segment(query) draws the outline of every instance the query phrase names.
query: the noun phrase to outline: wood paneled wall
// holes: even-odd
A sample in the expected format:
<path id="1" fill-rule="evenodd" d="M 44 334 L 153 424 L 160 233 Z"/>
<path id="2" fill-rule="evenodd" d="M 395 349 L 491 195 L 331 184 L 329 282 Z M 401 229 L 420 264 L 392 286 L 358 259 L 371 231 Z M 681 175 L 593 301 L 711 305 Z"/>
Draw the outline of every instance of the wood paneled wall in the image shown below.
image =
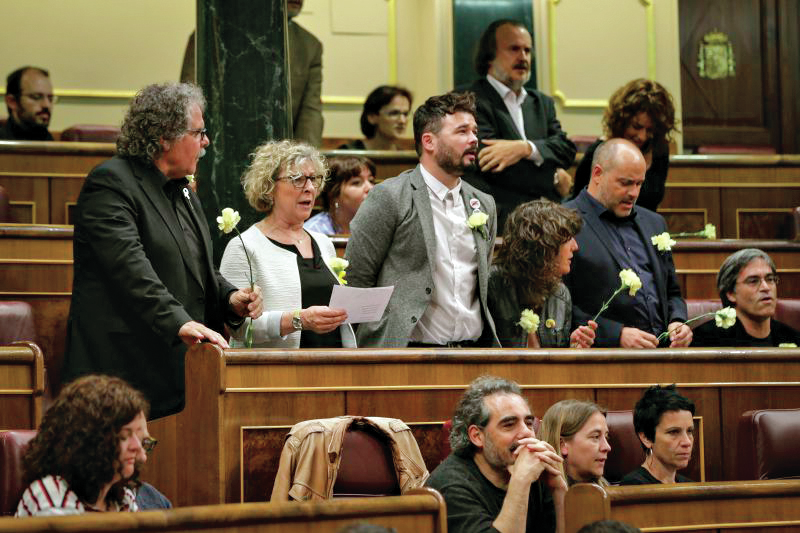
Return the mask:
<path id="1" fill-rule="evenodd" d="M 672 232 L 700 230 L 707 223 L 716 224 L 719 238 L 796 239 L 792 209 L 800 205 L 800 156 L 672 156 L 666 196 L 659 211 L 664 215 Z M 85 176 L 95 165 L 113 155 L 114 148 L 112 144 L 44 142 L 14 142 L 0 141 L 0 184 L 9 191 L 17 223 L 68 224 L 72 221 L 70 212 L 76 201 Z M 379 181 L 394 176 L 418 164 L 414 151 L 396 152 L 355 152 L 370 157 L 376 162 Z M 327 156 L 347 154 L 352 152 L 332 150 L 324 152 Z M 202 188 L 202 175 L 197 182 Z"/>
<path id="2" fill-rule="evenodd" d="M 146 478 L 180 505 L 242 501 L 242 431 L 248 427 L 285 428 L 303 420 L 344 415 L 398 417 L 411 425 L 436 424 L 450 418 L 460 395 L 472 380 L 485 373 L 517 380 L 536 414 L 542 415 L 551 404 L 566 398 L 590 399 L 612 410 L 631 409 L 645 387 L 655 383 L 676 383 L 697 405 L 697 415 L 702 417 L 706 480 L 729 480 L 735 475 L 737 426 L 741 413 L 749 409 L 800 407 L 800 351 L 787 349 L 626 351 L 622 350 L 391 350 L 387 349 L 282 351 L 278 350 L 221 350 L 208 344 L 191 348 L 186 358 L 186 409 L 180 414 L 151 422 L 149 431 L 161 441 L 147 464 Z M 275 461 L 281 449 L 277 442 L 271 456 L 260 455 L 259 461 Z"/>

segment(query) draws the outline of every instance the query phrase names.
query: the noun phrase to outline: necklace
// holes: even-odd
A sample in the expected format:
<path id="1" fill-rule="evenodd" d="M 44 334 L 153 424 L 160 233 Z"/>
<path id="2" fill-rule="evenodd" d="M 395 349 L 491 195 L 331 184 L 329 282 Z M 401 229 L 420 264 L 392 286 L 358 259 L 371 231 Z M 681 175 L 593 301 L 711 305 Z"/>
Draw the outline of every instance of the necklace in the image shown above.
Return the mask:
<path id="1" fill-rule="evenodd" d="M 264 233 L 269 235 L 270 232 L 275 232 L 278 237 L 282 237 L 288 240 L 292 243 L 299 245 L 306 240 L 307 235 L 301 228 L 302 235 L 299 237 L 294 236 L 286 230 L 279 228 L 275 225 L 269 227 L 265 221 L 261 223 L 263 223 Z"/>

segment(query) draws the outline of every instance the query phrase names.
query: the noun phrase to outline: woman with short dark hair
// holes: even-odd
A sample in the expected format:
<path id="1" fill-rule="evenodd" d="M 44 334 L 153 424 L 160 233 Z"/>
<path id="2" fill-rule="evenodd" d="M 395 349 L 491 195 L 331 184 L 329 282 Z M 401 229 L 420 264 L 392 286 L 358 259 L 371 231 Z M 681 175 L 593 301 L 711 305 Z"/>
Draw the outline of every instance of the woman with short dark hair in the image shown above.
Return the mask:
<path id="1" fill-rule="evenodd" d="M 690 482 L 690 479 L 676 472 L 686 467 L 691 457 L 694 439 L 694 427 L 693 416 L 695 412 L 695 405 L 691 400 L 679 394 L 674 384 L 664 387 L 656 385 L 647 389 L 634 407 L 634 426 L 646 455 L 645 461 L 639 468 L 628 474 L 620 481 L 620 485 L 632 485 L 681 482 Z"/>
<path id="2" fill-rule="evenodd" d="M 90 375 L 79 378 L 65 386 L 53 404 L 45 413 L 37 434 L 29 444 L 23 460 L 25 482 L 29 484 L 20 501 L 16 513 L 18 517 L 51 515 L 78 514 L 90 511 L 110 511 L 115 512 L 138 511 L 134 491 L 139 487 L 138 472 L 156 441 L 149 436 L 146 422 L 149 406 L 143 395 L 120 378 L 97 375 Z"/>
<path id="3" fill-rule="evenodd" d="M 361 150 L 400 150 L 397 142 L 404 132 L 407 126 L 413 98 L 411 92 L 402 87 L 382 85 L 373 90 L 368 96 L 364 104 L 360 120 L 361 130 L 366 140 L 356 140 L 341 146 L 340 149 Z"/>
<path id="4" fill-rule="evenodd" d="M 509 216 L 504 227 L 503 242 L 490 269 L 488 296 L 488 305 L 502 347 L 590 347 L 594 341 L 596 323 L 579 327 L 572 331 L 572 307 L 570 293 L 561 280 L 570 270 L 572 254 L 578 247 L 574 237 L 582 227 L 582 220 L 576 211 L 544 199 L 520 204 Z M 534 331 L 527 331 L 520 323 L 523 310 L 530 310 L 541 318 Z"/>
<path id="5" fill-rule="evenodd" d="M 341 156 L 328 159 L 330 173 L 324 191 L 320 196 L 323 210 L 303 223 L 306 230 L 315 231 L 327 235 L 345 235 L 350 233 L 349 225 L 361 204 L 375 184 L 376 166 L 370 159 L 358 156 Z"/>

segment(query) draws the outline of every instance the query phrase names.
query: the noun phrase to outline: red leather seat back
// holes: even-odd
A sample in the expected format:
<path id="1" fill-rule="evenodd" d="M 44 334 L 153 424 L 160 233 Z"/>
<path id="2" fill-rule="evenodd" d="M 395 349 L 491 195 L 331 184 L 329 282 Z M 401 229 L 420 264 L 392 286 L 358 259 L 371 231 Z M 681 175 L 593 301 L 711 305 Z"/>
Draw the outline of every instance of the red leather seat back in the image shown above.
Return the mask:
<path id="1" fill-rule="evenodd" d="M 800 330 L 800 299 L 780 299 L 780 295 L 776 308 L 775 319 L 797 330 Z M 690 319 L 700 315 L 720 309 L 722 305 L 720 301 L 715 299 L 707 300 L 694 300 L 690 299 L 686 300 L 687 308 L 687 314 Z M 708 317 L 690 325 L 694 328 L 710 320 L 714 317 Z"/>
<path id="2" fill-rule="evenodd" d="M 385 435 L 371 426 L 354 422 L 345 434 L 342 445 L 341 458 L 340 464 L 333 490 L 333 497 L 353 497 L 401 495 L 400 488 L 392 457 L 390 446 Z"/>
<path id="3" fill-rule="evenodd" d="M 12 515 L 16 512 L 17 506 L 24 490 L 22 460 L 27 444 L 36 434 L 36 430 L 11 430 L 0 432 L 0 516 Z"/>
<path id="4" fill-rule="evenodd" d="M 116 142 L 121 130 L 115 126 L 87 124 L 80 124 L 69 127 L 61 132 L 60 141 L 97 142 L 111 143 Z"/>
<path id="5" fill-rule="evenodd" d="M 749 411 L 743 413 L 739 423 L 737 454 L 737 477 L 742 480 L 761 479 L 774 479 L 794 477 L 800 477 L 800 455 L 797 450 L 797 443 L 800 438 L 800 409 L 769 409 Z"/>
<path id="6" fill-rule="evenodd" d="M 36 342 L 35 328 L 32 308 L 27 302 L 7 301 L 0 301 L 0 345 L 5 345 L 20 341 L 25 341 Z"/>
<path id="7" fill-rule="evenodd" d="M 633 411 L 627 410 L 625 411 L 608 411 L 606 417 L 607 424 L 609 429 L 609 443 L 611 447 L 605 466 L 604 477 L 612 484 L 618 483 L 624 476 L 637 468 L 644 462 L 645 456 L 641 443 L 634 429 L 633 416 Z"/>

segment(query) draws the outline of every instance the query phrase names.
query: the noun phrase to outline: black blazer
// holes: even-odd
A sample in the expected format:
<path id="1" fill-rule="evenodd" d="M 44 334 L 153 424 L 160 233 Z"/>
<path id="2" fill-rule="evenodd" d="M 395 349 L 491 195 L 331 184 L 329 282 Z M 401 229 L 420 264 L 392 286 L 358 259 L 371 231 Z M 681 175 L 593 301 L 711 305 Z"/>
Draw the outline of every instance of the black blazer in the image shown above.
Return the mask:
<path id="1" fill-rule="evenodd" d="M 524 159 L 499 173 L 473 171 L 464 177 L 476 186 L 494 195 L 499 211 L 503 208 L 504 215 L 521 203 L 542 197 L 557 201 L 561 201 L 552 181 L 557 168 L 568 168 L 573 164 L 577 148 L 567 137 L 556 117 L 554 101 L 539 91 L 528 90 L 528 95 L 522 105 L 526 139 L 534 143 L 544 160 L 542 166 L 537 166 L 533 161 Z M 476 94 L 477 120 L 480 140 L 487 139 L 522 140 L 503 100 L 485 77 L 475 81 L 468 89 Z"/>
<path id="2" fill-rule="evenodd" d="M 183 233 L 170 200 L 164 192 L 164 177 L 152 164 L 124 158 L 115 157 L 93 169 L 85 181 L 77 202 L 74 235 L 74 280 L 68 327 L 63 375 L 64 383 L 86 373 L 103 373 L 119 376 L 144 393 L 151 404 L 151 419 L 179 412 L 184 406 L 184 356 L 187 348 L 176 334 L 181 326 L 192 319 L 220 332 L 228 310 L 229 293 L 237 289 L 221 276 L 213 265 L 209 230 L 196 195 L 188 188 L 190 212 L 201 233 L 208 275 L 206 279 L 191 261 Z"/>
<path id="3" fill-rule="evenodd" d="M 615 254 L 611 236 L 589 203 L 588 192 L 584 190 L 573 200 L 563 205 L 579 210 L 585 224 L 575 238 L 580 248 L 573 254 L 571 271 L 564 279 L 572 297 L 573 309 L 573 329 L 578 325 L 587 323 L 599 310 L 604 302 L 620 285 L 619 272 L 623 267 Z M 643 208 L 636 206 L 635 226 L 646 246 L 659 299 L 661 318 L 665 327 L 673 321 L 687 321 L 686 305 L 681 294 L 671 253 L 658 251 L 650 242 L 650 237 L 667 231 L 666 223 L 662 216 Z M 622 328 L 634 320 L 631 296 L 625 291 L 615 298 L 599 320 L 595 347 L 618 347 Z"/>

